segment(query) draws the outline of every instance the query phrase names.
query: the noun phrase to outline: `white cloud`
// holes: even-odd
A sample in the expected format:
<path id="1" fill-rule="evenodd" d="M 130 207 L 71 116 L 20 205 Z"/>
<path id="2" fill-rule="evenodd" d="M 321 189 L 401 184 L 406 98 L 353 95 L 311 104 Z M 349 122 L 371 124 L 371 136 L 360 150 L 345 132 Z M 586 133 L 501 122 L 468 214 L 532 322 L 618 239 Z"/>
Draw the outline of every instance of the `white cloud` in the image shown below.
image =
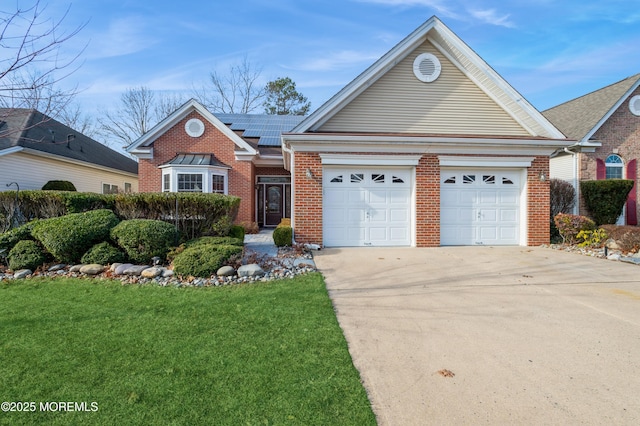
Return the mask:
<path id="1" fill-rule="evenodd" d="M 445 1 L 437 0 L 359 0 L 360 2 L 367 3 L 381 4 L 384 5 L 400 7 L 427 7 L 435 10 L 436 14 L 442 17 L 445 17 L 457 19 L 461 19 L 461 16 L 448 6 Z"/>
<path id="2" fill-rule="evenodd" d="M 492 25 L 501 26 L 509 28 L 515 28 L 515 24 L 509 20 L 510 16 L 509 14 L 501 15 L 498 14 L 495 9 L 487 9 L 483 10 L 469 10 L 469 13 L 475 18 L 481 21 Z"/>
<path id="3" fill-rule="evenodd" d="M 353 67 L 355 65 L 366 63 L 368 64 L 372 63 L 382 55 L 378 52 L 372 53 L 368 53 L 357 51 L 345 50 L 321 56 L 317 56 L 308 60 L 299 60 L 297 64 L 285 68 L 294 69 L 298 71 L 331 71 Z"/>
<path id="4" fill-rule="evenodd" d="M 138 52 L 143 50 L 155 44 L 157 40 L 152 36 L 150 31 L 147 31 L 147 26 L 142 18 L 130 16 L 118 19 L 111 22 L 104 33 L 99 33 L 94 35 L 88 50 L 88 55 L 94 58 L 102 58 L 122 56 Z"/>

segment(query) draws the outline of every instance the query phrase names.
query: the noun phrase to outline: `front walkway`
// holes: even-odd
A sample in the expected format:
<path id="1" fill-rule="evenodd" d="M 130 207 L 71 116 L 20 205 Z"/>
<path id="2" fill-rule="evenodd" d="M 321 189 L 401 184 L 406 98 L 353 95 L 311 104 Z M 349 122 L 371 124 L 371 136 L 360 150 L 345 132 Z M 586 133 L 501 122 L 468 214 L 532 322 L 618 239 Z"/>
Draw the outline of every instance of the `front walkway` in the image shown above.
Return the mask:
<path id="1" fill-rule="evenodd" d="M 262 228 L 258 234 L 246 234 L 244 240 L 245 250 L 255 252 L 261 255 L 268 255 L 272 257 L 277 257 L 278 253 L 278 249 L 273 240 L 273 228 Z"/>

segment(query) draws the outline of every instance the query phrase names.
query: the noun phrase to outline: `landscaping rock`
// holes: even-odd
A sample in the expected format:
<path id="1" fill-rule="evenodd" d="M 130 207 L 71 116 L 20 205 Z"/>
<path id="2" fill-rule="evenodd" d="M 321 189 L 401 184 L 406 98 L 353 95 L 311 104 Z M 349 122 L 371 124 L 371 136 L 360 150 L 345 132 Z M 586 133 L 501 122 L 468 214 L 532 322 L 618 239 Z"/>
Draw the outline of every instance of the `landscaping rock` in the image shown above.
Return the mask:
<path id="1" fill-rule="evenodd" d="M 303 258 L 298 258 L 294 260 L 293 265 L 294 267 L 301 268 L 306 267 L 316 269 L 316 267 L 315 263 L 313 259 Z"/>
<path id="2" fill-rule="evenodd" d="M 247 265 L 242 265 L 238 270 L 238 276 L 243 277 L 259 277 L 264 276 L 265 272 L 259 265 L 255 264 L 251 264 Z"/>
<path id="3" fill-rule="evenodd" d="M 232 276 L 236 274 L 236 272 L 234 268 L 230 266 L 223 266 L 216 271 L 216 275 L 221 276 Z"/>
<path id="4" fill-rule="evenodd" d="M 174 271 L 169 269 L 164 269 L 161 275 L 164 278 L 169 278 L 174 276 Z"/>
<path id="5" fill-rule="evenodd" d="M 55 264 L 57 265 L 52 265 L 52 266 L 48 268 L 48 272 L 53 272 L 61 270 L 65 268 L 67 266 L 64 264 Z"/>
<path id="6" fill-rule="evenodd" d="M 88 264 L 83 266 L 82 266 L 79 271 L 81 273 L 89 275 L 95 275 L 99 274 L 103 272 L 105 268 L 103 265 L 97 264 Z"/>
<path id="7" fill-rule="evenodd" d="M 111 264 L 110 268 L 109 268 L 111 272 L 115 272 L 118 267 L 122 265 L 122 263 L 120 263 L 116 262 L 116 263 Z"/>
<path id="8" fill-rule="evenodd" d="M 151 267 L 148 265 L 132 265 L 123 271 L 123 274 L 133 276 L 140 276 L 142 272 L 146 269 L 148 269 Z"/>
<path id="9" fill-rule="evenodd" d="M 70 267 L 69 271 L 72 272 L 80 272 L 80 269 L 86 264 L 77 264 L 79 265 L 74 265 Z"/>
<path id="10" fill-rule="evenodd" d="M 161 275 L 163 273 L 164 269 L 165 268 L 159 267 L 150 267 L 141 271 L 140 275 L 145 278 L 154 278 Z"/>
<path id="11" fill-rule="evenodd" d="M 112 271 L 117 275 L 124 275 L 126 270 L 134 265 L 130 263 L 126 263 L 122 264 L 120 264 Z"/>
<path id="12" fill-rule="evenodd" d="M 617 261 L 621 260 L 621 254 L 617 253 L 611 253 L 613 254 L 609 254 L 607 258 L 609 260 Z"/>
<path id="13" fill-rule="evenodd" d="M 32 271 L 28 269 L 20 269 L 22 270 L 15 271 L 13 275 L 13 278 L 16 279 L 23 279 L 30 275 L 32 275 Z"/>

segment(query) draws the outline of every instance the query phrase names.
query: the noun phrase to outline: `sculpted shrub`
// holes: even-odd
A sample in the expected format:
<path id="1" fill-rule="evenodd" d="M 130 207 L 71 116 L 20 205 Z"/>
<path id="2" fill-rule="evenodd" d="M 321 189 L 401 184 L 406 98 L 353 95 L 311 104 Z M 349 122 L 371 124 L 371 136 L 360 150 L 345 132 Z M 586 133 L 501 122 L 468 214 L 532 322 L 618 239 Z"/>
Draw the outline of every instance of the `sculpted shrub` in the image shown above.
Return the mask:
<path id="1" fill-rule="evenodd" d="M 104 265 L 125 261 L 125 254 L 119 249 L 105 241 L 95 245 L 91 248 L 81 257 L 81 263 L 94 264 L 94 263 Z"/>
<path id="2" fill-rule="evenodd" d="M 15 245 L 10 251 L 7 257 L 10 269 L 15 270 L 26 269 L 35 270 L 45 262 L 46 258 L 42 248 L 34 240 L 22 240 L 15 244 Z"/>
<path id="3" fill-rule="evenodd" d="M 292 246 L 293 231 L 291 227 L 287 226 L 278 226 L 273 233 L 273 238 L 275 245 L 279 247 L 288 246 Z"/>
<path id="4" fill-rule="evenodd" d="M 173 268 L 176 274 L 187 276 L 208 277 L 216 273 L 219 268 L 227 263 L 229 259 L 243 252 L 243 244 L 238 238 L 222 237 L 204 237 L 188 242 L 182 245 L 183 249 L 173 258 Z"/>
<path id="5" fill-rule="evenodd" d="M 111 230 L 111 237 L 118 245 L 124 249 L 129 259 L 133 262 L 144 264 L 150 263 L 152 257 L 157 256 L 164 260 L 171 247 L 175 246 L 178 238 L 178 232 L 176 227 L 166 222 L 158 220 L 142 219 L 132 219 L 121 222 Z"/>
<path id="6" fill-rule="evenodd" d="M 621 214 L 628 195 L 634 184 L 634 180 L 616 179 L 606 179 L 608 180 L 586 181 L 582 182 L 580 187 L 585 204 L 593 219 L 597 225 L 610 224 L 615 224 L 618 218 Z"/>
<path id="7" fill-rule="evenodd" d="M 111 229 L 118 224 L 119 220 L 112 211 L 103 209 L 79 213 L 75 213 L 59 217 L 41 220 L 33 225 L 32 234 L 57 261 L 71 263 L 79 261 L 84 253 L 97 243 L 107 240 Z"/>

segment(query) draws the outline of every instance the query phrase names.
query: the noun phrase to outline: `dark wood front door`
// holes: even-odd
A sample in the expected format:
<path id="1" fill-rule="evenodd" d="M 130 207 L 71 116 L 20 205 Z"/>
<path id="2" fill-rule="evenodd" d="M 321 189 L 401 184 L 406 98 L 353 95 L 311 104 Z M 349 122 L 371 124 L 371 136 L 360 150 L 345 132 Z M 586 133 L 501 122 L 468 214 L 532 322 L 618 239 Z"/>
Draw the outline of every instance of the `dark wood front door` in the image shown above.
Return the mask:
<path id="1" fill-rule="evenodd" d="M 277 226 L 283 217 L 283 185 L 266 185 L 265 192 L 265 226 Z"/>

